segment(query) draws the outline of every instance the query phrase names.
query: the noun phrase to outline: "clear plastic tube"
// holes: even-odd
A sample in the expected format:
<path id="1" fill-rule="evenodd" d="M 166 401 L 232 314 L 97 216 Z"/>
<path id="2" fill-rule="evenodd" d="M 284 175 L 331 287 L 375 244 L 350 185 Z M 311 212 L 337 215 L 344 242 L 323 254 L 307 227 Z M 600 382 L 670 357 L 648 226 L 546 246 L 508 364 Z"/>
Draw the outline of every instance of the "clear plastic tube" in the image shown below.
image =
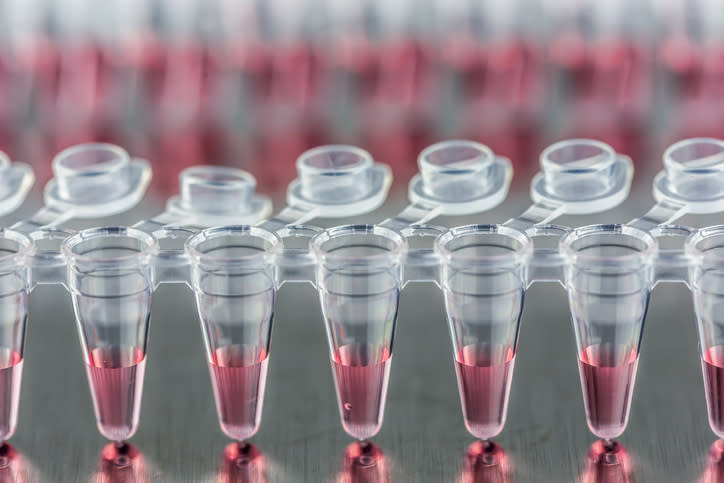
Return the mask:
<path id="1" fill-rule="evenodd" d="M 453 349 L 459 391 L 466 427 L 473 436 L 485 440 L 495 437 L 502 431 L 505 421 L 517 346 L 520 319 L 526 285 L 526 269 L 533 252 L 533 242 L 527 235 L 512 228 L 493 225 L 468 225 L 450 230 L 436 240 L 435 247 L 442 260 L 441 280 Z"/>
<path id="2" fill-rule="evenodd" d="M 0 390 L 3 402 L 0 406 L 0 441 L 5 442 L 14 434 L 17 424 L 23 365 L 29 294 L 31 287 L 30 273 L 27 264 L 27 259 L 33 249 L 32 240 L 16 232 L 2 229 L 0 233 L 0 244 L 3 254 L 0 258 L 0 313 L 4 314 L 0 319 Z"/>
<path id="3" fill-rule="evenodd" d="M 207 351 L 209 370 L 221 429 L 229 437 L 241 443 L 255 434 L 260 426 L 270 349 L 273 310 L 276 291 L 274 260 L 273 255 L 282 248 L 282 240 L 272 233 L 256 227 L 239 226 L 207 230 L 191 238 L 186 246 L 192 260 L 191 282 L 195 293 Z"/>
<path id="4" fill-rule="evenodd" d="M 0 437 L 3 442 L 12 436 L 17 422 L 18 404 L 22 374 L 29 292 L 39 283 L 60 283 L 69 285 L 64 256 L 56 250 L 59 241 L 70 236 L 70 231 L 49 228 L 60 224 L 74 217 L 96 216 L 100 213 L 115 213 L 129 208 L 139 201 L 150 179 L 150 170 L 145 162 L 131 160 L 126 152 L 117 146 L 102 144 L 83 144 L 62 151 L 54 160 L 53 166 L 56 177 L 45 188 L 46 205 L 29 220 L 17 223 L 13 228 L 0 230 L 0 243 L 5 254 L 0 261 L 0 306 L 4 316 L 0 322 L 0 390 L 4 403 L 0 409 Z M 5 165 L 0 158 L 0 169 L 6 172 L 5 183 L 14 185 L 15 195 L 9 190 L 1 194 L 6 197 L 4 205 L 14 204 L 23 197 L 22 192 L 33 176 L 26 168 Z M 93 344 L 86 344 L 88 361 L 106 357 L 126 357 L 125 352 L 102 355 L 93 351 L 100 348 Z M 94 313 L 92 319 L 102 325 L 107 313 L 96 312 L 97 304 L 90 302 L 77 309 Z M 105 287 L 113 291 L 119 301 L 124 297 L 123 287 L 110 284 Z M 90 286 L 84 286 L 83 290 L 94 290 L 105 283 L 96 279 Z M 100 337 L 106 337 L 106 332 L 91 332 Z M 135 299 L 131 302 L 140 306 Z"/>
<path id="5" fill-rule="evenodd" d="M 311 244 L 319 264 L 317 271 L 317 284 L 330 346 L 330 360 L 333 370 L 341 420 L 345 431 L 357 439 L 365 440 L 375 435 L 382 426 L 400 292 L 402 288 L 402 263 L 407 244 L 403 235 L 388 228 L 371 225 L 348 225 L 327 230 L 314 237 Z"/>
<path id="6" fill-rule="evenodd" d="M 724 320 L 722 316 L 721 305 L 724 300 L 724 250 L 724 226 L 720 225 L 703 229 L 694 234 L 687 240 L 686 251 L 691 259 L 690 282 L 697 321 L 697 331 L 710 427 L 719 438 L 724 437 L 724 387 L 721 383 L 724 372 Z"/>
<path id="7" fill-rule="evenodd" d="M 576 229 L 561 239 L 561 249 L 567 261 L 566 280 L 578 349 L 579 368 L 589 429 L 598 437 L 608 440 L 618 437 L 626 428 L 635 379 L 645 315 L 654 278 L 653 264 L 657 243 L 654 237 L 639 229 L 623 225 L 598 225 Z"/>
<path id="8" fill-rule="evenodd" d="M 705 379 L 710 383 L 716 372 L 715 352 L 716 340 L 709 336 L 716 322 L 707 306 L 715 299 L 707 292 L 716 290 L 715 276 L 705 287 L 700 283 L 709 273 L 706 257 L 700 256 L 708 246 L 715 247 L 717 242 L 716 229 L 708 229 L 692 235 L 693 229 L 668 225 L 686 213 L 709 213 L 724 210 L 724 142 L 714 139 L 699 138 L 679 141 L 664 152 L 664 169 L 654 180 L 654 195 L 658 203 L 642 216 L 626 224 L 594 225 L 578 228 L 560 239 L 560 248 L 576 338 L 580 374 L 588 424 L 591 431 L 608 443 L 625 431 L 634 384 L 641 340 L 650 292 L 658 282 L 691 282 L 699 323 L 699 333 Z M 660 249 L 658 239 L 664 237 L 678 237 L 683 240 L 687 235 L 686 249 Z M 716 412 L 714 399 L 708 397 L 710 410 Z M 712 428 L 718 431 L 716 421 L 712 419 Z"/>
<path id="9" fill-rule="evenodd" d="M 139 338 L 134 346 L 144 358 L 151 293 L 160 282 L 179 282 L 189 284 L 196 296 L 220 425 L 225 434 L 240 442 L 254 435 L 260 423 L 269 354 L 275 291 L 283 281 L 306 280 L 310 278 L 311 259 L 308 250 L 283 249 L 283 240 L 295 238 L 309 239 L 320 230 L 310 227 L 286 226 L 318 216 L 347 216 L 372 210 L 384 201 L 391 181 L 388 167 L 373 162 L 368 152 L 351 146 L 323 146 L 303 153 L 297 163 L 299 178 L 289 186 L 289 206 L 272 219 L 255 226 L 229 223 L 256 223 L 270 212 L 270 200 L 254 193 L 256 181 L 248 172 L 224 167 L 191 167 L 181 174 L 179 196 L 170 199 L 165 212 L 132 228 L 86 229 L 64 242 L 63 249 L 73 277 L 69 284 L 75 303 L 77 320 L 86 353 L 93 354 L 95 337 L 103 320 L 93 316 L 94 310 L 107 315 L 111 341 L 108 345 L 125 347 L 122 325 L 134 326 Z M 121 440 L 129 438 L 135 430 L 140 403 L 142 378 L 137 377 L 136 393 L 124 432 L 106 430 L 99 395 L 101 391 L 110 411 L 123 412 L 118 405 L 129 400 L 121 385 L 105 385 L 89 373 L 89 382 L 96 397 L 96 414 L 101 432 L 110 439 Z M 126 265 L 140 290 L 134 298 L 120 298 L 112 294 L 122 289 Z M 98 278 L 114 281 L 98 288 L 111 291 L 90 301 L 82 289 Z M 91 239 L 99 248 L 99 258 L 86 267 L 80 267 Z M 127 299 L 130 308 L 135 302 L 138 315 L 126 324 L 119 311 Z M 123 250 L 114 252 L 110 247 L 132 245 L 135 239 L 139 254 L 130 261 Z M 185 242 L 184 248 L 158 248 L 178 241 Z M 199 227 L 226 225 L 199 231 Z M 120 368 L 131 367 L 120 360 Z M 140 357 L 137 366 L 146 360 Z"/>
<path id="10" fill-rule="evenodd" d="M 72 297 L 98 428 L 102 435 L 114 442 L 124 442 L 136 432 L 139 420 L 143 382 L 145 370 L 147 341 L 153 286 L 152 259 L 159 249 L 156 240 L 146 233 L 130 228 L 119 227 L 86 230 L 67 239 L 63 245 L 63 252 L 68 265 L 69 287 Z"/>
<path id="11" fill-rule="evenodd" d="M 564 281 L 564 260 L 556 249 L 535 248 L 535 240 L 541 237 L 566 237 L 569 230 L 565 227 L 546 224 L 564 213 L 577 214 L 599 211 L 616 206 L 627 196 L 632 176 L 631 161 L 618 155 L 609 146 L 594 140 L 576 139 L 557 142 L 545 149 L 541 155 L 542 172 L 534 177 L 530 187 L 534 204 L 522 214 L 501 225 L 471 225 L 453 228 L 437 238 L 434 245 L 440 268 L 439 282 L 444 296 L 464 420 L 468 431 L 477 438 L 488 440 L 501 432 L 505 424 L 509 394 L 513 375 L 525 290 L 534 281 Z"/>

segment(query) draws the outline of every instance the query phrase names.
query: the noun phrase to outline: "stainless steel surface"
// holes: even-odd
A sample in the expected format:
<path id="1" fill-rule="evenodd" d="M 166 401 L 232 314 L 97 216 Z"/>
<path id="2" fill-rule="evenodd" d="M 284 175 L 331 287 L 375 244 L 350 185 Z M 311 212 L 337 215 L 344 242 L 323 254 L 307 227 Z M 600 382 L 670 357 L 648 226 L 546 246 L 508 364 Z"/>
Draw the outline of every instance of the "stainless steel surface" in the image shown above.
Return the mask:
<path id="1" fill-rule="evenodd" d="M 373 439 L 388 456 L 390 482 L 452 482 L 460 479 L 466 449 L 474 440 L 463 426 L 441 293 L 432 285 L 409 285 L 402 295 L 385 421 L 382 431 Z M 595 440 L 586 426 L 566 296 L 559 285 L 536 285 L 527 293 L 506 430 L 496 440 L 509 454 L 514 469 L 513 482 L 579 482 L 588 448 Z M 316 294 L 309 285 L 286 286 L 279 292 L 263 423 L 253 442 L 264 454 L 268 482 L 333 482 L 339 477 L 345 446 L 353 441 L 341 429 L 328 358 L 328 350 Z M 716 438 L 708 428 L 691 301 L 685 286 L 665 284 L 654 291 L 647 320 L 629 427 L 620 440 L 632 454 L 634 482 L 696 482 L 704 471 L 708 449 Z M 177 482 L 217 481 L 222 451 L 229 442 L 218 427 L 199 325 L 191 292 L 183 286 L 162 286 L 155 295 L 140 429 L 131 442 L 145 455 L 148 481 Z M 39 287 L 32 296 L 18 431 L 10 442 L 22 454 L 26 481 L 60 482 L 93 481 L 104 442 L 96 428 L 69 298 L 61 287 Z M 583 225 L 595 221 L 626 221 L 649 206 L 651 197 L 641 193 L 613 213 L 583 218 L 568 218 L 562 221 Z M 497 223 L 520 211 L 527 203 L 520 195 L 493 214 L 476 218 Z M 697 222 L 712 225 L 718 218 L 710 216 Z M 445 220 L 456 224 L 477 219 Z M 366 219 L 382 219 L 379 213 Z"/>

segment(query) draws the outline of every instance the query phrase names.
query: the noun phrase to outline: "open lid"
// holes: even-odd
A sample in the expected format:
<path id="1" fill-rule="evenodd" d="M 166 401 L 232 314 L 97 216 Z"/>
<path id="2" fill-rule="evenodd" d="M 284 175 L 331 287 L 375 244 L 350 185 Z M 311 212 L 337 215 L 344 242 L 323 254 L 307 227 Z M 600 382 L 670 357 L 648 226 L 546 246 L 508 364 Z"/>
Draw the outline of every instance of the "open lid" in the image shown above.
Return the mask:
<path id="1" fill-rule="evenodd" d="M 9 157 L 4 153 L 0 151 L 0 216 L 5 215 L 17 209 L 27 196 L 34 182 L 34 175 L 32 169 L 29 165 L 22 163 L 12 163 Z"/>
<path id="2" fill-rule="evenodd" d="M 618 154 L 608 145 L 599 141 L 588 139 L 571 139 L 552 144 L 541 153 L 540 160 L 542 171 L 536 174 L 531 183 L 531 197 L 534 203 L 522 214 L 505 222 L 504 225 L 526 232 L 565 214 L 587 214 L 600 212 L 616 207 L 625 200 L 629 193 L 633 175 L 633 165 L 630 158 Z"/>
<path id="3" fill-rule="evenodd" d="M 686 212 L 698 214 L 714 213 L 724 210 L 724 141 L 711 138 L 693 138 L 680 141 L 672 145 L 664 152 L 663 159 L 664 168 L 655 178 L 653 184 L 653 195 L 658 203 L 665 202 L 676 205 L 686 205 Z"/>
<path id="4" fill-rule="evenodd" d="M 531 197 L 534 203 L 538 203 L 561 206 L 562 214 L 587 214 L 605 211 L 617 206 L 625 200 L 629 193 L 633 175 L 633 166 L 630 158 L 618 154 L 608 145 L 599 141 L 588 139 L 572 139 L 558 142 L 549 146 L 541 153 L 540 160 L 542 171 L 536 174 L 531 183 Z"/>
<path id="5" fill-rule="evenodd" d="M 392 181 L 391 171 L 387 165 L 375 163 L 367 151 L 353 146 L 343 145 L 325 145 L 305 151 L 296 162 L 298 177 L 289 186 L 287 193 L 287 204 L 296 210 L 314 213 L 314 217 L 342 217 L 353 216 L 369 212 L 380 206 L 386 198 Z"/>
<path id="6" fill-rule="evenodd" d="M 409 185 L 408 197 L 411 203 L 435 212 L 439 215 L 462 215 L 486 211 L 500 204 L 507 195 L 513 172 L 510 159 L 494 155 L 490 148 L 480 143 L 464 140 L 451 140 L 434 144 L 423 150 L 418 157 L 420 173 L 413 177 Z"/>
<path id="7" fill-rule="evenodd" d="M 220 166 L 194 166 L 184 170 L 179 177 L 179 195 L 170 198 L 167 204 L 167 212 L 184 224 L 205 227 L 239 224 L 253 224 L 266 217 L 271 213 L 272 204 L 269 198 L 255 193 L 256 180 L 250 173 L 236 168 Z"/>
<path id="8" fill-rule="evenodd" d="M 57 212 L 72 213 L 69 217 L 80 218 L 93 218 L 121 213 L 128 210 L 140 202 L 151 179 L 151 169 L 147 160 L 135 158 L 131 159 L 126 151 L 119 146 L 103 143 L 86 143 L 73 146 L 60 152 L 53 160 L 53 168 L 54 178 L 49 181 L 45 188 L 45 206 Z"/>

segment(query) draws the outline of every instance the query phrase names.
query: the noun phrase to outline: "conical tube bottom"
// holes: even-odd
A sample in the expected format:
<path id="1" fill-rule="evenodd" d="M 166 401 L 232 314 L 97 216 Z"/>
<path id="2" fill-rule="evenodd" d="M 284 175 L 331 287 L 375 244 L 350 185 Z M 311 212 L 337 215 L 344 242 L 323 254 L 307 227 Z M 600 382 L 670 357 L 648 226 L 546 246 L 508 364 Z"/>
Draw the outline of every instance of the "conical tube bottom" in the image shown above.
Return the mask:
<path id="1" fill-rule="evenodd" d="M 391 355 L 388 348 L 363 344 L 350 344 L 342 346 L 336 350 L 331 361 L 338 400 L 339 409 L 344 429 L 350 435 L 360 440 L 364 440 L 372 437 L 379 431 L 382 425 L 389 375 L 391 359 Z"/>
<path id="2" fill-rule="evenodd" d="M 23 358 L 18 352 L 7 349 L 0 349 L 0 442 L 6 441 L 14 434 L 17 424 L 19 400 L 22 380 L 23 362 Z"/>
<path id="3" fill-rule="evenodd" d="M 260 347 L 249 345 L 230 345 L 216 349 L 209 364 L 209 368 L 220 427 L 227 436 L 237 441 L 244 441 L 254 435 L 260 427 L 268 365 L 268 354 L 266 350 Z"/>
<path id="4" fill-rule="evenodd" d="M 704 377 L 709 423 L 712 430 L 718 437 L 724 438 L 724 345 L 718 345 L 712 347 L 705 351 L 701 358 L 702 369 Z"/>
<path id="5" fill-rule="evenodd" d="M 581 354 L 578 361 L 585 408 L 589 429 L 597 436 L 603 439 L 610 439 L 618 437 L 624 431 L 627 424 L 630 406 L 638 363 L 638 353 L 634 350 L 623 350 L 612 344 L 595 344 L 587 347 Z"/>
<path id="6" fill-rule="evenodd" d="M 466 427 L 473 436 L 485 440 L 492 438 L 501 432 L 505 423 L 509 395 L 515 361 L 515 354 L 512 348 L 500 345 L 480 344 L 473 344 L 464 347 L 456 356 L 455 364 L 462 407 Z"/>
<path id="7" fill-rule="evenodd" d="M 100 346 L 90 352 L 86 366 L 86 370 L 94 405 L 98 428 L 103 436 L 112 441 L 121 442 L 131 437 L 137 431 L 139 420 L 146 358 L 144 353 L 138 348 L 127 346 Z"/>

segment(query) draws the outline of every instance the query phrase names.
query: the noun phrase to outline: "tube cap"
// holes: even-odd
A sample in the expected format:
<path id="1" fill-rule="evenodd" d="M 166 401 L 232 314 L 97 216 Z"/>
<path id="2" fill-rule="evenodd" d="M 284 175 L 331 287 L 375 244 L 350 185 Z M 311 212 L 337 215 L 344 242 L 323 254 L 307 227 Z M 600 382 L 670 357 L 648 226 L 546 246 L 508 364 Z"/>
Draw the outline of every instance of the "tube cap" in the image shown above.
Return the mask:
<path id="1" fill-rule="evenodd" d="M 11 163 L 10 158 L 4 153 L 0 151 L 0 216 L 7 214 L 15 210 L 24 201 L 32 186 L 34 181 L 34 175 L 32 169 L 29 165 L 22 163 Z"/>
<path id="2" fill-rule="evenodd" d="M 287 193 L 287 202 L 289 206 L 309 211 L 316 210 L 318 217 L 345 217 L 366 213 L 375 209 L 383 203 L 389 190 L 392 179 L 389 167 L 383 164 L 375 163 L 368 152 L 357 147 L 345 145 L 327 145 L 311 149 L 301 154 L 296 162 L 298 177 L 289 186 Z"/>
<path id="3" fill-rule="evenodd" d="M 608 145 L 599 141 L 588 139 L 571 139 L 552 144 L 543 151 L 540 157 L 542 171 L 535 175 L 531 184 L 531 197 L 534 202 L 555 205 L 563 205 L 566 214 L 589 214 L 608 210 L 622 203 L 628 195 L 633 177 L 633 165 L 630 158 L 618 154 Z"/>
<path id="4" fill-rule="evenodd" d="M 236 168 L 220 166 L 194 166 L 184 170 L 179 177 L 179 195 L 168 200 L 167 211 L 183 220 L 185 224 L 200 226 L 219 226 L 233 224 L 253 224 L 266 217 L 271 213 L 271 200 L 255 193 L 256 180 L 250 173 Z"/>
<path id="5" fill-rule="evenodd" d="M 654 180 L 653 187 L 654 196 L 657 202 L 667 201 L 677 204 L 687 205 L 689 212 L 701 214 L 717 212 L 724 210 L 724 141 L 711 138 L 693 138 L 680 141 L 670 146 L 664 153 L 663 158 L 664 170 L 657 174 Z"/>
<path id="6" fill-rule="evenodd" d="M 45 204 L 61 211 L 71 211 L 76 218 L 91 218 L 115 214 L 126 211 L 136 205 L 142 198 L 151 179 L 151 169 L 147 160 L 131 158 L 125 150 L 115 145 L 102 143 L 87 143 L 73 146 L 62 151 L 53 159 L 54 178 L 45 186 Z"/>
<path id="7" fill-rule="evenodd" d="M 488 210 L 500 204 L 506 197 L 512 177 L 512 166 L 507 158 L 495 156 L 490 148 L 482 144 L 464 140 L 452 140 L 434 144 L 423 150 L 418 157 L 420 173 L 411 180 L 408 194 L 410 202 L 432 209 L 438 209 L 440 214 L 451 215 L 470 214 Z"/>

